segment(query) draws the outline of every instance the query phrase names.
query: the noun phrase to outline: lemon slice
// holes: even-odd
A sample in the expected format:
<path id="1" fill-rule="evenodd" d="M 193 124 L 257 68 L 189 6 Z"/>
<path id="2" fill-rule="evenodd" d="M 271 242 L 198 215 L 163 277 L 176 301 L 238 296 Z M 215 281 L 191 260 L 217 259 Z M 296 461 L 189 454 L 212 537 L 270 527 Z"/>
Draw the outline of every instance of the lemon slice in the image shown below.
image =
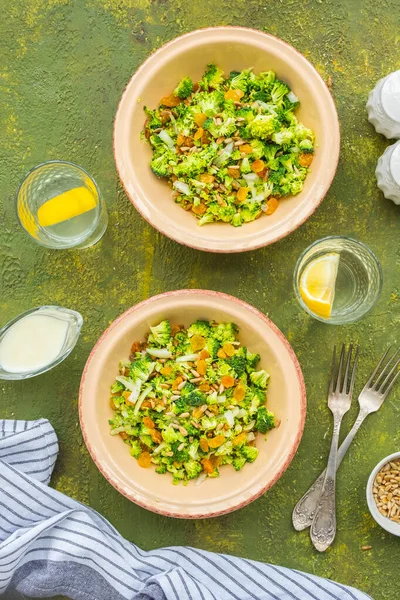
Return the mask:
<path id="1" fill-rule="evenodd" d="M 339 253 L 332 252 L 315 259 L 308 264 L 301 276 L 299 289 L 301 297 L 309 309 L 316 314 L 325 318 L 329 318 L 331 314 L 335 291 L 335 287 L 340 257 Z"/>
<path id="2" fill-rule="evenodd" d="M 60 223 L 80 215 L 93 209 L 96 205 L 96 199 L 92 192 L 85 187 L 81 186 L 76 188 L 71 189 L 59 195 L 52 198 L 39 207 L 37 215 L 39 226 L 46 227 Z"/>

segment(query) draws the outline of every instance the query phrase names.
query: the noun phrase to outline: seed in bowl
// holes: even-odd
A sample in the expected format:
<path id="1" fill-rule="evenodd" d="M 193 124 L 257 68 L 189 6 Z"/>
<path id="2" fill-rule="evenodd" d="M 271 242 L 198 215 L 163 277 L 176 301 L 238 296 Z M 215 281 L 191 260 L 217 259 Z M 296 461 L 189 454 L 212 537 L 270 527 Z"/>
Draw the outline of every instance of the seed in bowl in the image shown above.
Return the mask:
<path id="1" fill-rule="evenodd" d="M 400 524 L 400 459 L 387 463 L 379 472 L 376 477 L 373 486 L 373 495 L 379 512 L 384 516 Z"/>
<path id="2" fill-rule="evenodd" d="M 153 151 L 150 165 L 155 175 L 168 180 L 173 190 L 172 195 L 175 202 L 198 219 L 199 226 L 218 221 L 226 222 L 236 227 L 259 218 L 263 214 L 272 215 L 278 207 L 280 198 L 297 194 L 302 190 L 314 154 L 314 133 L 298 121 L 294 113 L 299 105 L 299 100 L 285 83 L 277 79 L 274 72 L 268 71 L 255 75 L 252 70 L 232 71 L 227 79 L 219 66 L 210 64 L 199 83 L 193 83 L 190 77 L 185 77 L 170 95 L 163 97 L 157 109 L 151 110 L 145 107 L 147 117 L 143 132 Z"/>
<path id="3" fill-rule="evenodd" d="M 259 455 L 255 443 L 257 433 L 265 434 L 276 425 L 274 414 L 265 407 L 269 375 L 264 369 L 256 369 L 260 359 L 259 354 L 252 353 L 237 341 L 238 329 L 235 324 L 198 321 L 186 328 L 172 325 L 166 320 L 151 328 L 146 341 L 133 344 L 134 353 L 129 360 L 120 362 L 120 373 L 112 387 L 110 403 L 115 415 L 109 421 L 112 435 L 120 435 L 141 467 L 148 468 L 153 464 L 158 474 L 171 473 L 175 484 L 197 478 L 200 482 L 206 478 L 218 478 L 220 465 L 232 465 L 237 472 L 248 462 L 253 463 Z"/>

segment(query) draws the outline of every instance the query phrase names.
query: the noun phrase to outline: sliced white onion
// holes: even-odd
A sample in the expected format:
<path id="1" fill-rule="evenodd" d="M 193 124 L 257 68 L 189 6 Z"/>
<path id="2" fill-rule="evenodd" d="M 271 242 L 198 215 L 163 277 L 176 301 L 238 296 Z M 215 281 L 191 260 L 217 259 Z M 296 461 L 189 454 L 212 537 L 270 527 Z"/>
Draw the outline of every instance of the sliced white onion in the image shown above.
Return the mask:
<path id="1" fill-rule="evenodd" d="M 146 387 L 140 395 L 136 403 L 134 410 L 134 415 L 137 415 L 140 409 L 141 405 L 146 397 L 150 392 L 152 389 L 152 387 L 150 385 Z"/>
<path id="2" fill-rule="evenodd" d="M 122 376 L 118 376 L 117 375 L 116 380 L 124 385 L 128 390 L 132 392 L 136 390 L 136 382 L 126 377 Z"/>
<path id="3" fill-rule="evenodd" d="M 249 185 L 252 188 L 259 179 L 258 175 L 255 173 L 250 173 L 246 174 L 243 174 L 243 177 Z"/>
<path id="4" fill-rule="evenodd" d="M 160 349 L 154 348 L 147 348 L 146 351 L 150 356 L 153 356 L 159 358 L 172 358 L 173 355 L 171 353 L 167 348 Z"/>
<path id="5" fill-rule="evenodd" d="M 161 452 L 166 445 L 166 442 L 162 442 L 154 449 L 153 454 L 157 454 Z"/>
<path id="6" fill-rule="evenodd" d="M 173 188 L 174 186 L 177 190 L 186 195 L 189 195 L 190 193 L 190 189 L 188 184 L 184 182 L 178 180 L 173 183 Z"/>
<path id="7" fill-rule="evenodd" d="M 241 407 L 236 415 L 236 417 L 240 419 L 246 417 L 247 413 L 248 412 L 244 409 L 242 408 Z"/>
<path id="8" fill-rule="evenodd" d="M 142 382 L 139 378 L 138 380 L 135 381 L 135 389 L 133 390 L 132 391 L 128 399 L 131 403 L 135 404 L 140 394 Z"/>
<path id="9" fill-rule="evenodd" d="M 198 476 L 196 483 L 196 487 L 197 486 L 201 484 L 207 479 L 207 475 L 206 473 L 202 473 L 202 474 Z"/>
<path id="10" fill-rule="evenodd" d="M 177 363 L 186 362 L 191 362 L 199 359 L 199 354 L 187 354 L 189 355 L 184 355 L 177 358 L 176 357 L 176 361 Z"/>
<path id="11" fill-rule="evenodd" d="M 233 414 L 231 410 L 227 410 L 223 415 L 229 426 L 229 427 L 233 427 L 235 422 Z"/>
<path id="12" fill-rule="evenodd" d="M 244 431 L 248 431 L 252 429 L 254 426 L 256 422 L 255 420 L 251 420 L 247 425 L 243 427 Z"/>
<path id="13" fill-rule="evenodd" d="M 255 436 L 253 432 L 251 432 L 247 434 L 247 441 L 249 442 L 255 440 Z"/>
<path id="14" fill-rule="evenodd" d="M 225 147 L 222 153 L 215 158 L 213 162 L 216 166 L 220 166 L 232 153 L 233 152 L 234 144 L 233 142 L 229 142 Z"/>
<path id="15" fill-rule="evenodd" d="M 125 427 L 124 426 L 120 426 L 120 427 L 114 429 L 110 431 L 110 433 L 113 437 L 121 432 L 125 431 Z"/>
<path id="16" fill-rule="evenodd" d="M 226 396 L 224 395 L 219 395 L 217 398 L 217 402 L 220 403 L 225 403 L 226 401 Z"/>
<path id="17" fill-rule="evenodd" d="M 288 100 L 292 103 L 294 103 L 298 102 L 298 98 L 291 90 L 287 95 Z"/>
<path id="18" fill-rule="evenodd" d="M 171 149 L 175 149 L 175 145 L 172 139 L 166 130 L 163 130 L 158 134 L 160 139 Z"/>

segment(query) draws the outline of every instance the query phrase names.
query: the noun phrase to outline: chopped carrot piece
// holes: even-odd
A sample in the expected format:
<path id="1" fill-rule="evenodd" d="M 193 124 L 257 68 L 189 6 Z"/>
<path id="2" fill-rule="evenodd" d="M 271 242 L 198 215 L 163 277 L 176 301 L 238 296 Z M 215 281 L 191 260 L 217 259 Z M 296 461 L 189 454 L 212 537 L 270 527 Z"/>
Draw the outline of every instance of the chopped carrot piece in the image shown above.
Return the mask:
<path id="1" fill-rule="evenodd" d="M 243 432 L 241 433 L 233 439 L 233 445 L 235 446 L 239 446 L 243 444 L 247 441 L 247 433 L 245 432 Z"/>
<path id="2" fill-rule="evenodd" d="M 141 343 L 137 341 L 133 343 L 131 347 L 131 353 L 133 354 L 141 351 Z"/>
<path id="3" fill-rule="evenodd" d="M 202 126 L 207 119 L 207 115 L 206 115 L 203 113 L 195 113 L 194 118 L 195 123 L 200 127 L 202 127 Z"/>
<path id="4" fill-rule="evenodd" d="M 252 163 L 251 167 L 252 171 L 256 173 L 259 173 L 264 170 L 265 164 L 262 160 L 256 160 Z"/>
<path id="5" fill-rule="evenodd" d="M 251 154 L 253 151 L 253 149 L 251 145 L 249 144 L 246 144 L 239 146 L 240 151 L 245 153 L 247 154 Z"/>
<path id="6" fill-rule="evenodd" d="M 203 128 L 201 127 L 200 126 L 194 135 L 193 138 L 195 141 L 201 138 L 204 132 Z"/>
<path id="7" fill-rule="evenodd" d="M 226 355 L 222 348 L 220 348 L 217 353 L 217 356 L 220 358 L 224 358 L 222 359 L 226 358 Z"/>
<path id="8" fill-rule="evenodd" d="M 204 471 L 208 474 L 210 474 L 214 472 L 214 468 L 211 461 L 208 459 L 203 459 L 201 462 Z"/>
<path id="9" fill-rule="evenodd" d="M 180 376 L 178 376 L 174 381 L 172 384 L 172 390 L 176 390 L 180 384 L 184 381 L 182 377 Z"/>
<path id="10" fill-rule="evenodd" d="M 113 410 L 117 410 L 117 407 L 114 402 L 114 397 L 111 397 L 110 400 L 110 405 Z"/>
<path id="11" fill-rule="evenodd" d="M 177 141 L 176 142 L 177 146 L 184 146 L 185 142 L 185 136 L 179 133 L 177 137 Z"/>
<path id="12" fill-rule="evenodd" d="M 235 348 L 234 347 L 231 343 L 227 342 L 225 342 L 222 347 L 223 350 L 227 355 L 229 357 L 233 356 L 235 352 Z"/>
<path id="13" fill-rule="evenodd" d="M 224 98 L 227 100 L 240 101 L 240 99 L 244 96 L 244 92 L 242 90 L 236 89 L 230 89 L 224 94 Z"/>
<path id="14" fill-rule="evenodd" d="M 237 198 L 239 202 L 245 201 L 246 197 L 250 190 L 248 187 L 241 187 L 237 192 Z"/>
<path id="15" fill-rule="evenodd" d="M 198 389 L 203 392 L 208 392 L 210 389 L 210 384 L 207 382 L 205 382 L 201 384 Z"/>
<path id="16" fill-rule="evenodd" d="M 194 214 L 199 215 L 203 214 L 205 213 L 207 209 L 205 205 L 206 204 L 200 203 L 199 205 L 195 206 L 193 206 L 192 211 Z"/>
<path id="17" fill-rule="evenodd" d="M 204 173 L 199 176 L 199 180 L 204 183 L 209 184 L 213 183 L 215 179 L 216 178 L 212 175 L 207 173 Z"/>
<path id="18" fill-rule="evenodd" d="M 205 375 L 207 368 L 207 363 L 203 360 L 200 359 L 196 364 L 196 368 L 197 372 L 201 375 Z"/>
<path id="19" fill-rule="evenodd" d="M 199 358 L 200 356 L 200 359 L 204 360 L 210 357 L 210 355 L 207 350 L 203 349 L 200 353 Z"/>
<path id="20" fill-rule="evenodd" d="M 121 438 L 125 440 L 126 439 L 130 436 L 125 432 L 120 432 L 119 434 Z"/>
<path id="21" fill-rule="evenodd" d="M 299 164 L 303 167 L 308 167 L 311 165 L 313 158 L 313 154 L 309 153 L 304 153 L 299 155 Z"/>
<path id="22" fill-rule="evenodd" d="M 204 348 L 206 341 L 204 337 L 196 334 L 195 333 L 190 340 L 191 347 L 194 353 L 195 352 L 199 351 Z"/>
<path id="23" fill-rule="evenodd" d="M 235 381 L 233 377 L 229 375 L 224 375 L 221 380 L 222 385 L 226 388 L 230 388 L 234 386 Z"/>
<path id="24" fill-rule="evenodd" d="M 223 435 L 217 435 L 217 436 L 213 438 L 208 440 L 208 444 L 210 448 L 217 448 L 221 446 L 224 442 L 225 440 L 225 436 Z"/>
<path id="25" fill-rule="evenodd" d="M 150 429 L 154 429 L 155 428 L 155 424 L 153 420 L 150 417 L 146 416 L 143 419 L 143 423 L 146 427 Z"/>
<path id="26" fill-rule="evenodd" d="M 197 419 L 201 418 L 203 414 L 203 412 L 200 407 L 196 407 L 193 411 L 193 413 L 192 413 L 194 418 Z"/>
<path id="27" fill-rule="evenodd" d="M 208 406 L 207 410 L 211 412 L 216 415 L 219 414 L 219 409 L 217 405 L 212 405 Z"/>
<path id="28" fill-rule="evenodd" d="M 159 430 L 155 429 L 151 431 L 151 437 L 153 442 L 159 444 L 161 443 L 163 439 L 161 434 Z"/>
<path id="29" fill-rule="evenodd" d="M 236 386 L 236 387 L 233 394 L 233 398 L 238 402 L 240 402 L 244 399 L 246 392 L 246 391 L 243 385 L 240 384 Z"/>
<path id="30" fill-rule="evenodd" d="M 171 368 L 173 367 L 163 367 L 160 371 L 161 374 L 168 377 L 169 376 L 171 375 L 173 369 Z"/>
<path id="31" fill-rule="evenodd" d="M 269 215 L 273 214 L 275 212 L 279 205 L 279 201 L 276 198 L 272 197 L 266 202 L 267 207 L 266 214 Z"/>
<path id="32" fill-rule="evenodd" d="M 151 408 L 151 405 L 150 401 L 146 400 L 144 400 L 141 406 L 141 408 Z"/>
<path id="33" fill-rule="evenodd" d="M 205 438 L 200 438 L 200 447 L 202 451 L 206 453 L 209 451 L 209 447 L 208 440 Z"/>
<path id="34" fill-rule="evenodd" d="M 138 460 L 139 466 L 141 466 L 143 468 L 147 468 L 150 466 L 151 462 L 151 457 L 149 452 L 142 452 L 139 457 Z"/>
<path id="35" fill-rule="evenodd" d="M 234 168 L 228 167 L 228 175 L 233 178 L 236 179 L 238 179 L 241 175 L 240 169 L 238 168 Z"/>
<path id="36" fill-rule="evenodd" d="M 131 393 L 130 391 L 124 391 L 122 394 L 122 395 L 124 398 L 125 399 L 129 399 L 129 397 Z"/>
<path id="37" fill-rule="evenodd" d="M 181 98 L 177 97 L 172 94 L 171 94 L 167 96 L 166 96 L 161 99 L 160 105 L 162 106 L 173 107 L 178 106 L 181 102 Z"/>

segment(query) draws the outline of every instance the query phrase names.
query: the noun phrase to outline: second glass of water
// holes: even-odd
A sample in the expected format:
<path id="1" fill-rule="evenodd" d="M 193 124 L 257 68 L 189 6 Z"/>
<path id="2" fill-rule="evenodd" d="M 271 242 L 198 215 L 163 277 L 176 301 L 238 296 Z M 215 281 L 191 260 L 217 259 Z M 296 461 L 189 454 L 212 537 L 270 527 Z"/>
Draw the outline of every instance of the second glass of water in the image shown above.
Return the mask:
<path id="1" fill-rule="evenodd" d="M 380 295 L 382 287 L 382 272 L 380 264 L 373 252 L 363 243 L 347 237 L 331 236 L 317 241 L 306 249 L 299 258 L 294 272 L 294 286 L 296 295 L 301 306 L 312 316 L 321 321 L 332 324 L 344 324 L 358 320 L 373 307 Z"/>

